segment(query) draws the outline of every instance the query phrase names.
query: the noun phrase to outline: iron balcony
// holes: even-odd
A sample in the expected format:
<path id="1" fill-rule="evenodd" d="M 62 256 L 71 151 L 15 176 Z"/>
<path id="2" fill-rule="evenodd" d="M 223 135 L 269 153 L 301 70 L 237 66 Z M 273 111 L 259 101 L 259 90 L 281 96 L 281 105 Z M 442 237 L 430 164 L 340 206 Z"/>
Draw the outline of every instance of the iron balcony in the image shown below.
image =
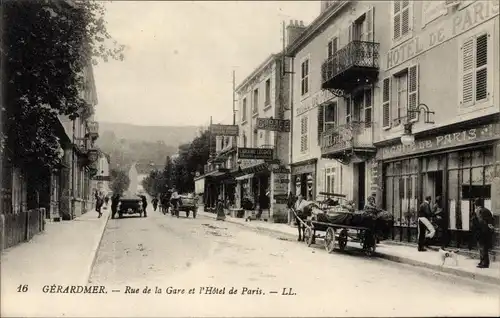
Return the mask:
<path id="1" fill-rule="evenodd" d="M 349 92 L 359 86 L 373 83 L 378 78 L 379 64 L 379 43 L 363 41 L 352 41 L 336 52 L 322 64 L 322 88 L 338 90 Z"/>
<path id="2" fill-rule="evenodd" d="M 323 158 L 330 158 L 335 159 L 342 158 L 346 153 L 359 152 L 373 152 L 377 149 L 373 145 L 373 123 L 369 122 L 354 121 L 346 124 L 339 125 L 322 133 L 321 138 L 321 154 Z"/>

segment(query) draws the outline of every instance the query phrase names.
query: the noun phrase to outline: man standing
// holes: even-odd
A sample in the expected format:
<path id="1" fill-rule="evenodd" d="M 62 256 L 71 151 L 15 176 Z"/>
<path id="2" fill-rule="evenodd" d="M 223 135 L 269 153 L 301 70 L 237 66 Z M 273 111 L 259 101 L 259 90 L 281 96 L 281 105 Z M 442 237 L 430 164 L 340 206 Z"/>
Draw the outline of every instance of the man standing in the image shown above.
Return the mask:
<path id="1" fill-rule="evenodd" d="M 420 206 L 418 212 L 418 251 L 426 251 L 425 247 L 426 233 L 427 228 L 431 232 L 430 236 L 433 236 L 434 229 L 430 223 L 429 219 L 432 215 L 430 203 L 431 201 L 431 197 L 427 196 L 424 201 Z"/>
<path id="2" fill-rule="evenodd" d="M 477 231 L 478 242 L 480 247 L 480 263 L 476 266 L 479 268 L 488 268 L 490 264 L 489 257 L 489 251 L 492 246 L 492 239 L 494 228 L 493 224 L 494 220 L 493 216 L 490 210 L 484 207 L 484 200 L 477 198 L 474 202 L 476 208 L 475 213 L 477 220 L 477 225 L 475 230 Z"/>
<path id="3" fill-rule="evenodd" d="M 118 194 L 113 194 L 111 201 L 111 207 L 112 215 L 112 219 L 114 219 L 117 211 L 118 206 L 120 199 L 120 195 Z"/>
<path id="4" fill-rule="evenodd" d="M 140 197 L 141 197 L 144 214 L 144 217 L 147 217 L 147 199 L 145 195 L 141 195 Z"/>

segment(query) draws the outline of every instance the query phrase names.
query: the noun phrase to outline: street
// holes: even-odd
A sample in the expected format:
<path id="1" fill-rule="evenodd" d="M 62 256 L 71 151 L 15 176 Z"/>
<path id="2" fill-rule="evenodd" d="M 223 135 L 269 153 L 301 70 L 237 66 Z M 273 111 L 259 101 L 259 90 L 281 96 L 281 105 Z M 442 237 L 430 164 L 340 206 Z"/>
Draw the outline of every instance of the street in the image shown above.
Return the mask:
<path id="1" fill-rule="evenodd" d="M 357 251 L 327 254 L 322 247 L 309 248 L 304 245 L 253 232 L 235 224 L 215 221 L 201 216 L 196 219 L 176 218 L 151 211 L 148 218 L 127 218 L 109 221 L 104 234 L 90 281 L 91 285 L 104 285 L 108 289 L 121 290 L 99 298 L 99 306 L 80 306 L 78 313 L 85 316 L 95 311 L 102 315 L 141 316 L 167 315 L 172 316 L 242 316 L 261 315 L 370 316 L 390 315 L 399 316 L 452 315 L 499 315 L 499 293 L 493 286 L 447 276 L 375 258 L 367 258 Z M 200 294 L 200 287 L 224 288 L 224 295 L 212 294 Z M 135 289 L 139 289 L 140 296 L 126 295 Z M 150 296 L 142 294 L 146 286 L 152 289 Z M 230 287 L 236 287 L 238 295 L 229 295 Z M 162 288 L 162 294 L 155 294 L 155 287 Z M 190 288 L 195 288 L 195 294 L 189 295 Z"/>

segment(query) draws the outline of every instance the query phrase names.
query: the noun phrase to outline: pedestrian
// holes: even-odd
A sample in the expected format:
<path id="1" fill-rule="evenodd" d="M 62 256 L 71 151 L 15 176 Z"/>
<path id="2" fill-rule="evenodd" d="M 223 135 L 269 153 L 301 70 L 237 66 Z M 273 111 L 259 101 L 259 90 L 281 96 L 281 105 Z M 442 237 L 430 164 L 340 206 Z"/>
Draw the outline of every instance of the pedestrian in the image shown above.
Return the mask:
<path id="1" fill-rule="evenodd" d="M 109 201 L 109 197 L 107 194 L 104 199 L 105 207 L 103 208 L 107 209 Z"/>
<path id="2" fill-rule="evenodd" d="M 420 206 L 418 212 L 418 251 L 426 251 L 425 247 L 426 239 L 426 232 L 427 230 L 431 233 L 427 236 L 431 238 L 435 235 L 435 230 L 429 220 L 432 216 L 430 204 L 431 200 L 431 196 L 426 196 L 425 200 Z"/>
<path id="3" fill-rule="evenodd" d="M 144 213 L 144 216 L 147 217 L 147 200 L 146 196 L 142 195 L 141 194 L 142 205 Z"/>
<path id="4" fill-rule="evenodd" d="M 98 193 L 95 195 L 97 196 L 96 203 L 96 212 L 98 212 L 98 217 L 99 219 L 102 215 L 101 209 L 103 205 L 104 201 L 102 195 Z"/>
<path id="5" fill-rule="evenodd" d="M 494 228 L 494 219 L 491 211 L 484 207 L 484 200 L 478 198 L 474 201 L 475 209 L 475 214 L 473 220 L 473 229 L 477 236 L 480 249 L 480 261 L 477 267 L 480 268 L 489 268 L 490 263 L 489 256 L 489 250 L 492 248 Z"/>
<path id="6" fill-rule="evenodd" d="M 432 210 L 433 225 L 435 224 L 436 229 L 439 234 L 438 233 L 439 242 L 443 250 L 446 246 L 445 234 L 446 230 L 445 227 L 443 214 L 442 203 L 441 204 L 442 199 L 441 196 L 437 196 L 434 203 Z"/>
<path id="7" fill-rule="evenodd" d="M 116 214 L 119 211 L 117 211 L 120 198 L 120 195 L 118 194 L 113 194 L 112 198 L 111 199 L 111 203 L 112 219 L 114 219 Z"/>
<path id="8" fill-rule="evenodd" d="M 218 200 L 216 206 L 216 210 L 217 216 L 216 220 L 220 220 L 224 221 L 226 217 L 225 214 L 224 209 L 224 205 L 223 200 L 221 195 L 219 195 Z"/>
<path id="9" fill-rule="evenodd" d="M 156 196 L 152 199 L 152 204 L 155 212 L 157 210 L 158 202 L 158 200 Z"/>
<path id="10" fill-rule="evenodd" d="M 180 196 L 175 188 L 173 188 L 171 194 L 170 199 L 170 203 L 172 207 L 172 216 L 179 216 L 179 210 L 178 212 Z"/>

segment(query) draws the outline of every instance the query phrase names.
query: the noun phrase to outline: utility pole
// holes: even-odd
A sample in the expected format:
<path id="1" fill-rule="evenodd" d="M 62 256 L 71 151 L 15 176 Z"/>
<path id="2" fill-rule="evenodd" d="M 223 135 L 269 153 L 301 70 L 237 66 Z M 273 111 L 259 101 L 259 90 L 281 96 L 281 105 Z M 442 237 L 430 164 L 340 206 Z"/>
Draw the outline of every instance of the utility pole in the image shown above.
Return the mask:
<path id="1" fill-rule="evenodd" d="M 235 70 L 233 70 L 232 77 L 233 89 L 232 87 L 233 97 L 233 125 L 236 125 L 236 110 L 235 106 L 236 101 L 235 90 Z"/>
<path id="2" fill-rule="evenodd" d="M 212 155 L 212 134 L 211 130 L 212 124 L 212 116 L 210 116 L 209 133 L 209 160 L 211 159 Z"/>

